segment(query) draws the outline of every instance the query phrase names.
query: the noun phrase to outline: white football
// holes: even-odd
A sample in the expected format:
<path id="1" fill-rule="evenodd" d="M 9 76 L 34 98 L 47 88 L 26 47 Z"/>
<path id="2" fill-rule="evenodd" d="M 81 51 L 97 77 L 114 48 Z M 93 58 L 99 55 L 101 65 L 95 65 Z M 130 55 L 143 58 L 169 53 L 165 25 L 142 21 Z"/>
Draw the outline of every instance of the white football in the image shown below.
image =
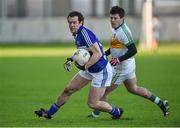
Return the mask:
<path id="1" fill-rule="evenodd" d="M 76 49 L 78 50 L 74 53 L 73 60 L 79 64 L 79 65 L 83 66 L 88 62 L 90 58 L 90 54 L 88 50 L 84 49 L 80 48 L 82 49 Z"/>

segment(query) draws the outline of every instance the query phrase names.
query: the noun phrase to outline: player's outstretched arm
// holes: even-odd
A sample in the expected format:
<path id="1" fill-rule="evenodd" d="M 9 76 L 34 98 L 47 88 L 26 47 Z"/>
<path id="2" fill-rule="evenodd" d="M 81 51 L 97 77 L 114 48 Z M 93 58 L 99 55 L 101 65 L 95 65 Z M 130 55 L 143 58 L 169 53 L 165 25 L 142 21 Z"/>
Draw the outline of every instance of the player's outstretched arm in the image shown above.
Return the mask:
<path id="1" fill-rule="evenodd" d="M 128 59 L 133 56 L 137 53 L 137 49 L 134 43 L 130 44 L 128 47 L 127 45 L 128 50 L 124 55 L 119 57 L 120 58 L 112 58 L 112 60 L 110 62 L 112 66 L 116 66 L 117 65 L 121 62 Z"/>
<path id="2" fill-rule="evenodd" d="M 130 44 L 128 47 L 127 45 L 128 51 L 122 56 L 121 56 L 118 58 L 120 62 L 124 61 L 124 60 L 128 59 L 133 56 L 137 53 L 137 49 L 134 43 Z"/>

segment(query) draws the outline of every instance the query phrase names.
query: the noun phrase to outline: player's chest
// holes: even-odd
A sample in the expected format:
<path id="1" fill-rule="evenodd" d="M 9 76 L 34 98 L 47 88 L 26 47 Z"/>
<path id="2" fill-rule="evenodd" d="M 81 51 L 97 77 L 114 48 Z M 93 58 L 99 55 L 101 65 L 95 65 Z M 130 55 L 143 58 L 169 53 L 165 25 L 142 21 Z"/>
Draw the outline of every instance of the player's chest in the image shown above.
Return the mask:
<path id="1" fill-rule="evenodd" d="M 119 40 L 116 33 L 114 33 L 112 34 L 111 43 L 111 47 L 114 48 L 124 48 L 125 47 L 123 42 Z"/>
<path id="2" fill-rule="evenodd" d="M 87 45 L 83 38 L 83 37 L 77 35 L 75 38 L 75 44 L 77 48 L 87 48 Z"/>

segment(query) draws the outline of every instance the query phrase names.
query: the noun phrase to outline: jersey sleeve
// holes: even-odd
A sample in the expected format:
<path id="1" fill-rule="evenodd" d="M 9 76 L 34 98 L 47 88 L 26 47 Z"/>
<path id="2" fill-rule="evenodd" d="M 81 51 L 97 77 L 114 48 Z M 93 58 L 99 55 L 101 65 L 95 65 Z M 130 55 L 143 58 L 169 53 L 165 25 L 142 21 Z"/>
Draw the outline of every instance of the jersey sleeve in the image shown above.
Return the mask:
<path id="1" fill-rule="evenodd" d="M 87 46 L 88 47 L 89 47 L 96 42 L 97 42 L 97 39 L 94 33 L 85 29 L 82 29 L 82 34 L 85 42 Z"/>
<path id="2" fill-rule="evenodd" d="M 123 42 L 126 47 L 133 43 L 134 43 L 134 42 L 131 32 L 127 29 L 129 28 L 125 28 L 125 27 L 121 29 L 121 32 L 117 33 L 118 35 L 117 36 L 119 41 Z"/>

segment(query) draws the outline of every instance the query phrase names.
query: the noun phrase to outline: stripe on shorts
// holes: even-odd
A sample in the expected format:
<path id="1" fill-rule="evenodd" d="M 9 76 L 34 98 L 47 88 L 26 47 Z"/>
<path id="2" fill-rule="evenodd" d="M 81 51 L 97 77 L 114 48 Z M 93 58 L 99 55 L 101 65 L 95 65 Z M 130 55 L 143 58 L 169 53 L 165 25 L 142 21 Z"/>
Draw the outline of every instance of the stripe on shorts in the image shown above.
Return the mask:
<path id="1" fill-rule="evenodd" d="M 101 83 L 101 87 L 104 87 L 106 82 L 108 78 L 107 68 L 104 68 L 103 71 L 103 79 Z"/>
<path id="2" fill-rule="evenodd" d="M 115 83 L 119 77 L 120 75 L 120 71 L 117 71 L 114 76 L 112 80 L 112 83 Z"/>

